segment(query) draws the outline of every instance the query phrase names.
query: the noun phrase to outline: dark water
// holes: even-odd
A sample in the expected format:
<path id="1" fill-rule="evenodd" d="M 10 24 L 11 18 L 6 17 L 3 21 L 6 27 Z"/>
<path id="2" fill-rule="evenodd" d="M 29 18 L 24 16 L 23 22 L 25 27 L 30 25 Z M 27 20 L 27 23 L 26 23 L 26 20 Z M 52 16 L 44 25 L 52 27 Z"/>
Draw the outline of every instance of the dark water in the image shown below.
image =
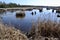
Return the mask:
<path id="1" fill-rule="evenodd" d="M 58 12 L 57 14 L 55 9 L 53 13 L 52 10 L 53 9 L 47 10 L 44 8 L 42 12 L 39 12 L 39 10 L 35 9 L 31 11 L 25 11 L 25 15 L 23 16 L 16 16 L 16 11 L 12 12 L 8 11 L 1 13 L 0 12 L 0 17 L 2 20 L 4 24 L 12 25 L 17 28 L 25 32 L 31 31 L 30 30 L 32 26 L 32 21 L 35 23 L 37 23 L 38 19 L 40 19 L 40 21 L 46 20 L 50 20 L 59 22 L 60 18 L 57 17 Z M 36 14 L 35 12 L 36 10 Z M 33 15 L 32 13 L 33 11 Z"/>

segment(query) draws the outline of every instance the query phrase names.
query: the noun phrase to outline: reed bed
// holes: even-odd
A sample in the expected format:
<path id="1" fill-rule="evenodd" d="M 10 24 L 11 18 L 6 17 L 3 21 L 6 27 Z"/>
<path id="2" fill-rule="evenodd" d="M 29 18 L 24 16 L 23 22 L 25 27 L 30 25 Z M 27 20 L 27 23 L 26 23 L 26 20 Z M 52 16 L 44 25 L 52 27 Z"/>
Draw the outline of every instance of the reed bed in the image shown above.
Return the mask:
<path id="1" fill-rule="evenodd" d="M 46 20 L 42 21 L 38 20 L 38 23 L 34 24 L 33 22 L 32 27 L 32 28 L 30 32 L 29 32 L 27 36 L 29 37 L 27 38 L 30 38 L 32 40 L 40 40 L 41 38 L 42 36 L 42 38 L 45 37 L 51 38 L 51 37 L 60 39 L 60 23 L 54 22 L 50 20 L 44 21 Z"/>

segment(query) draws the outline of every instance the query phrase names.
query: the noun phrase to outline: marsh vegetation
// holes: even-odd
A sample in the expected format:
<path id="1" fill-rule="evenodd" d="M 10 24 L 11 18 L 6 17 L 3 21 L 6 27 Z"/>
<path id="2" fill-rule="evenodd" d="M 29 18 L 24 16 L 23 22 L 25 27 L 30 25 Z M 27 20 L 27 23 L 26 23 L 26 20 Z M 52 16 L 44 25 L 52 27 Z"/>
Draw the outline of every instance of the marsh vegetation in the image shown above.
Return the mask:
<path id="1" fill-rule="evenodd" d="M 5 25 L 0 22 L 0 40 L 28 40 L 27 36 L 23 34 L 20 30 L 17 29 L 12 26 Z"/>
<path id="2" fill-rule="evenodd" d="M 51 38 L 51 37 L 55 38 L 59 38 L 60 40 L 60 23 L 54 22 L 50 21 L 52 20 L 45 21 L 45 19 L 42 23 L 39 19 L 38 22 L 39 23 L 34 24 L 36 23 L 32 24 L 32 29 L 31 30 L 27 35 L 27 37 L 33 39 L 31 40 L 36 40 L 34 39 L 39 40 L 40 40 L 40 37 L 46 37 Z"/>
<path id="3" fill-rule="evenodd" d="M 2 29 L 4 29 L 3 31 L 4 34 L 6 31 L 4 31 L 4 30 L 9 30 L 7 33 L 8 34 L 9 31 L 9 35 L 10 35 L 10 29 L 9 29 L 10 27 L 9 26 L 14 26 L 18 30 L 18 29 L 23 32 L 21 32 L 22 35 L 22 33 L 25 34 L 27 37 L 26 37 L 27 39 L 26 40 L 29 39 L 29 40 L 40 40 L 40 39 L 42 40 L 43 38 L 44 40 L 48 40 L 47 38 L 53 38 L 54 39 L 54 38 L 57 38 L 57 40 L 60 39 L 60 19 L 58 18 L 57 14 L 59 15 L 58 13 L 56 13 L 56 11 L 51 9 L 50 10 L 44 9 L 43 10 L 34 9 L 31 11 L 30 9 L 28 9 L 29 11 L 21 11 L 21 10 L 18 10 L 19 12 L 13 11 L 14 12 L 6 11 L 5 13 L 2 12 L 2 14 L 0 14 L 2 18 L 1 20 L 2 20 L 3 24 L 10 25 L 7 27 L 8 29 L 4 29 L 4 27 Z M 12 36 L 13 39 L 13 36 L 15 37 L 14 40 L 15 40 L 15 38 L 21 38 L 19 36 L 17 36 L 18 32 L 17 33 L 15 36 L 12 34 L 14 32 L 12 29 L 11 31 L 13 31 L 11 34 L 12 34 L 11 36 L 9 36 L 9 38 Z M 46 39 L 44 39 L 44 37 L 46 37 Z M 5 36 L 5 34 L 4 35 Z M 1 12 L 0 13 L 1 13 Z M 9 27 L 9 28 L 8 28 Z M 15 30 L 15 29 L 14 29 Z M 13 36 L 12 36 L 13 35 Z M 15 37 L 16 36 L 16 37 Z M 22 36 L 21 36 L 22 37 Z M 4 37 L 3 37 L 4 38 Z M 24 37 L 25 38 L 25 37 Z M 24 39 L 23 39 L 24 40 Z M 52 40 L 52 39 L 51 40 Z"/>

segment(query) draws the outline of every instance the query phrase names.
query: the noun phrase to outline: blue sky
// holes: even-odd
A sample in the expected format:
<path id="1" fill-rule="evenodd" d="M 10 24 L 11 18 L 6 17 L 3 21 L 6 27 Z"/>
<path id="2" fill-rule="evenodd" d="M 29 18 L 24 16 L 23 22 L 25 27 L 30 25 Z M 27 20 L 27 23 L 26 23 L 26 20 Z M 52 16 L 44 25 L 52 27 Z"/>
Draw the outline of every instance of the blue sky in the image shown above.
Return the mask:
<path id="1" fill-rule="evenodd" d="M 0 1 L 8 3 L 10 3 L 10 2 L 19 4 L 24 5 L 38 5 L 49 6 L 60 6 L 60 1 L 58 0 L 0 0 Z"/>

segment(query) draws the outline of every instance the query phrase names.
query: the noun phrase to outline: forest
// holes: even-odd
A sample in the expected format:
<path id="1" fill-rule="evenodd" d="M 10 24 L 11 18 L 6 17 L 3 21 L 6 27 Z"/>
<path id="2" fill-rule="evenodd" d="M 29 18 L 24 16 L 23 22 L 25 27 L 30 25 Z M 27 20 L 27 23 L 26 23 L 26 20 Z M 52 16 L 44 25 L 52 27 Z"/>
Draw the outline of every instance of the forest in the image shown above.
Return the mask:
<path id="1" fill-rule="evenodd" d="M 0 2 L 0 8 L 9 8 L 16 7 L 20 7 L 20 4 L 12 3 L 8 3 L 8 4 L 4 2 Z"/>

